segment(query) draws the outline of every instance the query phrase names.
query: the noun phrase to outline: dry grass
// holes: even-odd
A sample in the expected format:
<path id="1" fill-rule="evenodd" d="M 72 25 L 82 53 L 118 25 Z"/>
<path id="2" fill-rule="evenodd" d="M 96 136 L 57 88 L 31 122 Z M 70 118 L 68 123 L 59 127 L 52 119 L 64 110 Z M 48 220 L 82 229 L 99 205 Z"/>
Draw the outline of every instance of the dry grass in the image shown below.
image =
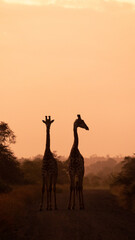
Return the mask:
<path id="1" fill-rule="evenodd" d="M 34 203 L 39 202 L 40 204 L 41 190 L 41 184 L 36 184 L 38 185 L 30 185 L 16 186 L 14 187 L 12 192 L 8 193 L 0 194 L 0 230 L 5 229 L 8 225 L 8 227 L 12 227 L 12 225 L 15 225 L 21 219 L 25 218 L 26 215 L 31 206 L 35 205 L 34 204 Z M 57 186 L 57 192 L 59 193 L 63 192 L 64 189 L 68 187 L 66 186 L 59 186 L 61 185 Z"/>
<path id="2" fill-rule="evenodd" d="M 36 202 L 38 197 L 39 199 L 40 191 L 40 186 L 38 185 L 28 185 L 24 186 L 18 186 L 14 187 L 13 191 L 7 194 L 0 194 L 0 227 L 1 239 L 4 233 L 5 236 L 5 232 L 10 232 L 10 233 L 15 229 L 18 224 L 22 224 L 21 223 L 25 218 L 27 214 L 28 210 L 35 200 Z"/>
<path id="3" fill-rule="evenodd" d="M 127 196 L 125 193 L 125 185 L 115 185 L 117 186 L 112 186 L 111 189 L 111 193 L 116 196 L 118 201 L 119 205 L 126 209 L 133 210 L 131 211 L 135 212 L 135 195 L 134 195 L 131 197 Z"/>
<path id="4" fill-rule="evenodd" d="M 14 186 L 12 192 L 0 194 L 0 240 L 6 240 L 10 239 L 11 240 L 15 240 L 16 238 L 16 232 L 19 228 L 25 224 L 26 224 L 26 220 L 29 216 L 32 210 L 33 206 L 36 208 L 36 211 L 39 211 L 39 208 L 41 196 L 41 184 L 37 184 L 33 185 Z M 57 193 L 62 193 L 65 188 L 67 187 L 58 185 L 57 188 Z"/>

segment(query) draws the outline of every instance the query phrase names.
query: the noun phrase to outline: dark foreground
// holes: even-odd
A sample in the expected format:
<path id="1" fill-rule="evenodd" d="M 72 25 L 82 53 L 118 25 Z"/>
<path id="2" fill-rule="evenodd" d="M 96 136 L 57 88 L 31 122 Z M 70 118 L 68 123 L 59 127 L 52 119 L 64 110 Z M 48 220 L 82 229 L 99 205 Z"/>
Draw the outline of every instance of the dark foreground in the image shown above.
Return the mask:
<path id="1" fill-rule="evenodd" d="M 39 212 L 39 202 L 32 203 L 29 209 L 25 218 L 18 222 L 12 231 L 12 233 L 6 232 L 0 236 L 0 240 L 40 240 L 44 239 L 49 240 L 110 240 L 135 240 L 135 214 L 132 213 L 123 209 L 118 206 L 114 196 L 110 195 L 109 191 L 105 190 L 84 190 L 85 204 L 85 210 L 67 210 L 68 197 L 68 193 L 57 193 L 58 205 L 59 209 L 56 211 L 48 211 L 44 210 L 41 212 Z"/>

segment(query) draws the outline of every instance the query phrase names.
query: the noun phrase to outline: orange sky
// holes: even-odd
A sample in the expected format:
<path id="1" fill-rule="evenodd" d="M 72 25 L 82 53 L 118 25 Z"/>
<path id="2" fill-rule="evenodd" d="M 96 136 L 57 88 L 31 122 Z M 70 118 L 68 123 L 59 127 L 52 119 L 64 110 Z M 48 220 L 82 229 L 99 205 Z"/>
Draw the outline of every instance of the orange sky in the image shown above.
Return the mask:
<path id="1" fill-rule="evenodd" d="M 56 150 L 59 154 L 68 156 L 73 140 L 72 126 L 77 114 L 80 114 L 90 128 L 89 132 L 79 128 L 80 145 L 79 146 L 81 153 L 85 156 L 89 156 L 95 153 L 99 155 L 115 155 L 120 154 L 125 155 L 132 154 L 135 150 L 135 57 L 135 1 L 131 0 L 117 1 L 90 0 L 70 1 L 32 0 L 22 2 L 10 0 L 4 1 L 0 0 L 0 64 L 1 68 L 0 75 L 0 120 L 7 122 L 17 136 L 17 142 L 13 148 L 17 157 L 27 157 L 44 153 L 45 137 L 45 128 L 41 121 L 45 115 L 51 115 L 55 120 L 51 129 L 51 149 Z"/>

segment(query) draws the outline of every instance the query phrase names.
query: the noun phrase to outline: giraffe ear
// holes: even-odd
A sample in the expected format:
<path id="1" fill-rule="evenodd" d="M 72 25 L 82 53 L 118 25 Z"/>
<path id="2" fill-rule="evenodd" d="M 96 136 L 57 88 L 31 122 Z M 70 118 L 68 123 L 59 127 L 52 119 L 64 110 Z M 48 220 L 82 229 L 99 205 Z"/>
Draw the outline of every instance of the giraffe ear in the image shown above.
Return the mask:
<path id="1" fill-rule="evenodd" d="M 53 121 L 55 120 L 51 120 L 51 123 L 55 122 Z"/>
<path id="2" fill-rule="evenodd" d="M 46 124 L 46 121 L 42 120 L 42 122 Z"/>

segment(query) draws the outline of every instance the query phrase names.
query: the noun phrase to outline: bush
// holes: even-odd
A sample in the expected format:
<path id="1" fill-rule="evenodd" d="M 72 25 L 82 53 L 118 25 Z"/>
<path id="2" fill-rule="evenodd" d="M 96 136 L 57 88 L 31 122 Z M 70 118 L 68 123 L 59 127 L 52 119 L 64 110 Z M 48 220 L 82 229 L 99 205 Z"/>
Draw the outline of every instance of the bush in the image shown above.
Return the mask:
<path id="1" fill-rule="evenodd" d="M 23 177 L 22 173 L 20 169 L 20 165 L 13 153 L 10 149 L 9 146 L 11 143 L 15 143 L 16 141 L 16 137 L 13 131 L 9 128 L 8 124 L 4 122 L 0 122 L 0 186 L 1 192 L 7 191 L 10 189 L 9 185 L 12 184 L 17 184 L 22 182 L 23 178 Z"/>
<path id="2" fill-rule="evenodd" d="M 121 171 L 118 175 L 114 177 L 112 182 L 111 184 L 111 188 L 113 192 L 117 195 L 119 200 L 121 204 L 122 205 L 126 208 L 135 210 L 135 158 L 133 157 L 125 157 L 124 161 L 123 162 L 123 166 Z"/>
<path id="3" fill-rule="evenodd" d="M 1 144 L 0 145 L 0 177 L 4 182 L 8 184 L 12 184 L 21 183 L 23 179 L 23 177 L 22 173 L 20 169 L 20 165 L 16 158 L 12 152 L 9 148 L 10 147 L 5 146 Z"/>
<path id="4" fill-rule="evenodd" d="M 11 187 L 0 179 L 0 193 L 7 193 L 11 191 L 13 189 Z"/>
<path id="5" fill-rule="evenodd" d="M 25 159 L 21 165 L 21 169 L 23 173 L 24 177 L 24 183 L 27 184 L 31 184 L 40 183 L 42 179 L 41 175 L 42 161 L 41 159 L 36 159 L 36 158 L 33 160 Z"/>
<path id="6" fill-rule="evenodd" d="M 69 183 L 68 168 L 68 162 L 66 161 L 61 161 L 57 160 L 58 168 L 58 178 L 57 183 L 63 185 L 64 184 L 68 184 Z"/>

